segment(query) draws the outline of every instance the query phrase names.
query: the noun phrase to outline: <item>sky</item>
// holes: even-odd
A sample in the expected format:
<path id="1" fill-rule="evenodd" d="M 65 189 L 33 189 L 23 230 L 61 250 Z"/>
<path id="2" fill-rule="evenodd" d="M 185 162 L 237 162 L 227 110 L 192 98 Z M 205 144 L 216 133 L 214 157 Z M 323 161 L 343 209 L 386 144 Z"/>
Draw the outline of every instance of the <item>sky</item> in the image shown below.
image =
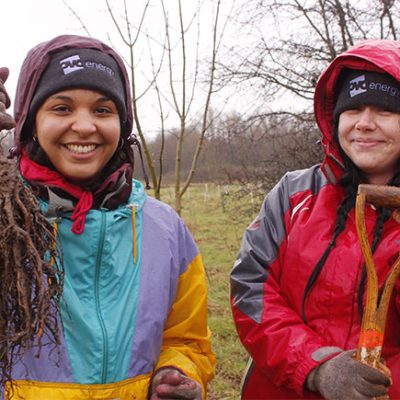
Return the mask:
<path id="1" fill-rule="evenodd" d="M 1 49 L 0 67 L 5 66 L 9 68 L 10 74 L 6 87 L 12 100 L 14 99 L 19 70 L 28 51 L 34 46 L 61 34 L 72 34 L 87 35 L 81 24 L 83 23 L 91 35 L 113 46 L 124 58 L 127 54 L 127 49 L 122 42 L 106 9 L 106 2 L 102 0 L 13 0 L 1 3 L 1 11 L 2 20 L 0 25 Z M 157 47 L 164 37 L 162 11 L 159 0 L 151 0 L 143 29 L 149 34 L 149 40 L 141 38 L 141 48 L 136 49 L 135 55 L 139 62 L 141 69 L 137 78 L 139 91 L 145 91 L 151 78 L 151 69 L 149 47 L 151 46 L 155 63 L 159 62 L 157 51 Z M 156 112 L 155 98 L 146 94 L 142 103 L 142 117 L 149 131 L 156 131 L 158 125 L 158 115 L 152 115 Z M 135 28 L 139 26 L 143 9 L 147 0 L 130 0 L 126 2 L 129 7 L 129 19 Z M 203 7 L 203 13 L 208 21 L 199 25 L 201 30 L 202 40 L 211 33 L 206 24 L 212 19 L 209 9 Z M 184 10 L 188 16 L 192 14 L 198 0 L 183 0 Z M 109 2 L 114 9 L 116 17 L 123 16 L 122 10 L 116 7 L 124 2 L 120 0 L 110 0 Z M 171 15 L 177 14 L 173 7 L 178 3 L 174 0 L 166 0 Z M 200 51 L 204 51 L 204 59 L 207 55 L 208 49 L 200 47 Z M 170 126 L 177 125 L 177 121 L 171 118 Z M 165 105 L 170 100 L 164 99 Z M 201 95 L 194 96 L 199 100 Z M 177 66 L 176 73 L 181 70 Z M 196 47 L 191 45 L 188 50 Z M 228 4 L 231 0 L 222 2 Z"/>
<path id="2" fill-rule="evenodd" d="M 9 79 L 6 85 L 12 99 L 13 98 L 20 67 L 28 51 L 37 44 L 60 34 L 83 34 L 78 21 L 72 14 L 64 4 L 62 0 L 38 0 L 34 1 L 24 0 L 11 0 L 13 1 L 2 2 L 1 9 L 2 20 L 0 25 L 1 51 L 0 66 L 7 66 L 10 70 L 10 74 Z M 87 0 L 85 1 L 80 1 L 81 5 L 79 7 L 86 16 L 93 15 L 95 4 L 100 2 L 93 0 Z M 71 2 L 76 4 L 79 2 L 73 1 Z"/>

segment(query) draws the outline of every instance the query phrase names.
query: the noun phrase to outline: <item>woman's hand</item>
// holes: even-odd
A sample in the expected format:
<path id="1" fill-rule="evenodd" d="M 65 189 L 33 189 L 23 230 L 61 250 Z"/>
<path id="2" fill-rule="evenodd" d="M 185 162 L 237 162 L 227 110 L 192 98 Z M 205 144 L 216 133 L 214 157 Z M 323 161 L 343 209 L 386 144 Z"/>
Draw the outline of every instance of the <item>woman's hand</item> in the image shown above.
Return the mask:
<path id="1" fill-rule="evenodd" d="M 8 78 L 9 72 L 8 68 L 2 67 L 0 70 L 0 131 L 4 129 L 11 129 L 15 127 L 15 122 L 12 116 L 6 113 L 6 109 L 10 106 L 11 102 L 7 92 L 4 86 L 4 84 Z"/>
<path id="2" fill-rule="evenodd" d="M 152 381 L 149 400 L 170 399 L 202 400 L 202 389 L 199 383 L 191 379 L 176 369 L 172 368 L 163 368 L 155 372 Z"/>
<path id="3" fill-rule="evenodd" d="M 343 352 L 314 369 L 307 380 L 307 385 L 311 390 L 319 392 L 325 399 L 332 400 L 340 400 L 344 399 L 351 400 L 366 400 L 381 396 L 386 396 L 391 382 L 390 378 L 386 373 L 358 361 L 354 357 L 355 351 L 352 350 Z"/>

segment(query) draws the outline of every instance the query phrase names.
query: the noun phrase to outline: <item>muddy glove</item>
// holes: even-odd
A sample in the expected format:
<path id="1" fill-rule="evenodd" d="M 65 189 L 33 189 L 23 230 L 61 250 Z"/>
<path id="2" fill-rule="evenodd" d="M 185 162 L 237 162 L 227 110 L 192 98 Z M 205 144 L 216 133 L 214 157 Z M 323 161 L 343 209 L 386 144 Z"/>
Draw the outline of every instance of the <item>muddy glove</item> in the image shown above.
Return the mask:
<path id="1" fill-rule="evenodd" d="M 178 370 L 173 368 L 163 368 L 158 370 L 153 377 L 151 385 L 149 399 L 151 400 L 168 399 L 172 400 L 173 399 L 200 400 L 202 399 L 202 389 L 199 383 L 186 376 Z"/>
<path id="2" fill-rule="evenodd" d="M 7 114 L 6 109 L 11 105 L 10 99 L 4 86 L 4 84 L 8 77 L 10 71 L 5 66 L 0 69 L 0 131 L 4 129 L 11 129 L 15 126 L 15 122 L 11 115 Z"/>
<path id="3" fill-rule="evenodd" d="M 325 362 L 313 370 L 307 379 L 307 385 L 310 390 L 317 391 L 326 399 L 331 400 L 365 400 L 380 396 L 386 395 L 391 382 L 389 377 L 379 370 L 362 363 L 354 359 L 355 350 L 351 350 L 343 352 L 331 359 Z"/>

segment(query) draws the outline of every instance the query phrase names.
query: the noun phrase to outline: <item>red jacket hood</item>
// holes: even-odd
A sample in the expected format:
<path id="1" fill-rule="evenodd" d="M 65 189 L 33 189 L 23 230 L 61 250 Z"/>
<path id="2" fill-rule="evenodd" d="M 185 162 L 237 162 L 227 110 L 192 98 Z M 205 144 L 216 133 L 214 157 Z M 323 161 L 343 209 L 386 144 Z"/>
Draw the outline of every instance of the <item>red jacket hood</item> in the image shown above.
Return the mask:
<path id="1" fill-rule="evenodd" d="M 398 80 L 400 80 L 400 42 L 392 40 L 368 40 L 361 42 L 335 58 L 329 66 L 324 70 L 319 79 L 316 86 L 314 98 L 314 109 L 316 121 L 322 133 L 322 142 L 326 156 L 323 163 L 322 168 L 326 176 L 331 182 L 336 183 L 342 172 L 342 161 L 336 144 L 333 138 L 333 110 L 335 102 L 335 89 L 338 76 L 344 68 L 382 72 L 388 73 Z"/>
<path id="2" fill-rule="evenodd" d="M 29 51 L 22 65 L 18 81 L 14 106 L 14 112 L 16 123 L 14 143 L 15 149 L 14 153 L 19 154 L 21 150 L 20 140 L 23 127 L 26 121 L 30 104 L 37 85 L 43 72 L 47 66 L 53 53 L 63 50 L 73 48 L 90 48 L 99 50 L 108 54 L 113 57 L 119 66 L 124 77 L 127 103 L 127 113 L 129 134 L 132 129 L 133 120 L 132 105 L 130 90 L 129 78 L 122 58 L 110 47 L 96 39 L 73 35 L 61 35 L 49 41 L 41 43 Z"/>

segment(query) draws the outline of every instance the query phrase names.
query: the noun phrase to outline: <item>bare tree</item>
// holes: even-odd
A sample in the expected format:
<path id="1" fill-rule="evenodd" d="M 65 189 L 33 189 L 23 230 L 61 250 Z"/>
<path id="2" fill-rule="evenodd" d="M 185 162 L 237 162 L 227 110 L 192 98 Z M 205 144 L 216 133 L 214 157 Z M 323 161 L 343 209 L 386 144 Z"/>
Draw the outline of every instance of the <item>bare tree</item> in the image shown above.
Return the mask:
<path id="1" fill-rule="evenodd" d="M 237 41 L 230 46 L 225 58 L 228 62 L 221 63 L 219 79 L 233 86 L 237 92 L 240 88 L 254 100 L 251 109 L 246 111 L 252 116 L 256 115 L 255 107 L 261 105 L 264 113 L 268 107 L 272 111 L 310 111 L 316 81 L 324 68 L 339 54 L 360 40 L 371 38 L 386 38 L 397 39 L 399 32 L 400 2 L 395 0 L 265 0 L 239 0 L 238 9 L 236 13 L 236 29 L 241 31 L 243 41 Z"/>
<path id="2" fill-rule="evenodd" d="M 159 122 L 157 129 L 164 139 L 167 121 L 175 121 L 176 134 L 175 175 L 175 210 L 180 213 L 182 206 L 182 198 L 190 185 L 196 172 L 199 157 L 210 122 L 209 112 L 214 91 L 214 80 L 217 58 L 225 26 L 229 18 L 229 12 L 225 17 L 224 23 L 221 22 L 221 0 L 214 1 L 204 0 L 189 3 L 178 0 L 166 2 L 162 0 L 146 0 L 138 21 L 132 21 L 132 15 L 137 15 L 137 7 L 135 3 L 135 13 L 131 14 L 126 0 L 115 1 L 105 0 L 106 11 L 113 23 L 114 31 L 126 49 L 126 61 L 131 74 L 135 128 L 142 144 L 155 197 L 160 199 L 162 190 L 164 140 L 161 141 L 161 147 L 156 160 L 148 144 L 149 137 L 145 129 L 146 121 L 141 104 L 144 100 L 153 96 L 152 106 L 157 108 Z M 193 121 L 200 122 L 198 142 L 194 151 L 191 155 L 191 167 L 184 177 L 182 169 L 183 145 Z M 150 28 L 146 24 L 150 11 L 155 12 L 156 8 L 161 13 L 163 24 L 161 31 L 159 26 Z M 76 11 L 71 9 L 67 0 L 63 1 L 80 22 L 82 28 L 89 35 L 89 30 Z M 138 74 L 144 63 L 150 66 L 147 73 Z M 148 85 L 139 93 L 139 85 L 144 77 Z M 143 60 L 144 42 L 147 47 L 146 61 Z M 122 12 L 117 13 L 117 3 L 122 6 Z"/>
<path id="3" fill-rule="evenodd" d="M 387 38 L 396 39 L 399 33 L 400 0 L 390 0 L 298 0 L 237 0 L 238 8 L 235 14 L 235 24 L 231 24 L 231 28 L 241 33 L 242 40 L 235 40 L 227 49 L 223 58 L 224 62 L 218 64 L 218 80 L 225 88 L 230 87 L 234 93 L 238 93 L 241 100 L 240 113 L 242 135 L 254 135 L 254 130 L 249 130 L 246 126 L 257 124 L 258 130 L 263 129 L 268 139 L 259 138 L 259 143 L 266 139 L 269 149 L 264 150 L 265 163 L 261 163 L 256 167 L 242 160 L 235 163 L 242 167 L 233 174 L 231 168 L 229 176 L 234 177 L 240 184 L 242 190 L 250 184 L 267 190 L 287 170 L 307 167 L 318 160 L 318 155 L 310 155 L 308 149 L 316 149 L 315 143 L 319 136 L 314 119 L 312 105 L 315 85 L 320 74 L 336 56 L 360 40 L 371 38 Z M 278 152 L 275 160 L 271 156 L 274 146 Z M 233 145 L 231 140 L 226 145 Z M 246 154 L 242 149 L 240 155 Z M 263 147 L 259 144 L 258 149 Z"/>
<path id="4" fill-rule="evenodd" d="M 180 70 L 181 75 L 181 79 L 177 86 L 174 79 L 173 48 L 171 40 L 168 14 L 167 14 L 163 0 L 161 0 L 164 12 L 166 39 L 167 37 L 167 45 L 166 49 L 168 58 L 170 77 L 170 85 L 174 110 L 179 118 L 179 130 L 177 134 L 176 160 L 175 167 L 175 210 L 180 213 L 182 206 L 182 198 L 192 181 L 197 168 L 197 164 L 202 148 L 205 135 L 208 129 L 209 121 L 208 117 L 214 86 L 215 65 L 219 42 L 218 33 L 218 26 L 221 0 L 217 0 L 214 18 L 212 25 L 212 37 L 210 51 L 210 59 L 208 69 L 207 79 L 206 96 L 201 111 L 201 127 L 196 148 L 193 154 L 191 167 L 184 181 L 182 179 L 182 160 L 183 144 L 187 133 L 189 113 L 194 99 L 198 76 L 198 68 L 200 60 L 199 54 L 197 53 L 194 66 L 193 83 L 189 85 L 187 66 L 188 68 L 187 51 L 187 26 L 185 28 L 181 0 L 178 0 L 179 14 L 180 54 L 182 62 Z M 197 39 L 197 47 L 199 42 Z"/>

